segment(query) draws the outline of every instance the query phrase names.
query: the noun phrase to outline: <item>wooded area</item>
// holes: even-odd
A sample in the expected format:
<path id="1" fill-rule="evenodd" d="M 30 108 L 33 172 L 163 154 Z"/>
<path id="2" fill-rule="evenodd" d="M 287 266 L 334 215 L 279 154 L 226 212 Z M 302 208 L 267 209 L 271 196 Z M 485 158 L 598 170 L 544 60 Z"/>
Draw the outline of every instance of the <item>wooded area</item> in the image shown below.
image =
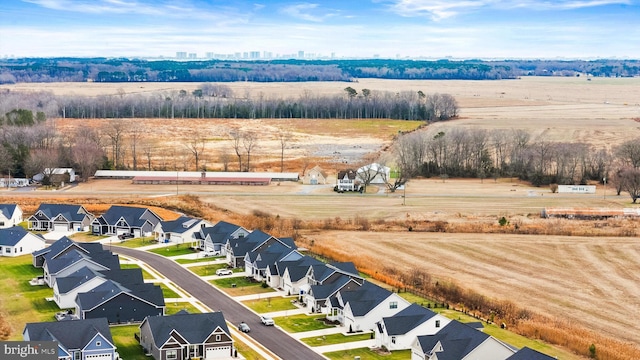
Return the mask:
<path id="1" fill-rule="evenodd" d="M 452 60 L 394 60 L 390 59 L 316 60 L 231 61 L 227 60 L 199 60 L 189 61 L 94 58 L 24 58 L 24 59 L 0 59 L 0 84 L 27 82 L 224 82 L 242 81 L 263 82 L 339 81 L 355 81 L 359 78 L 404 79 L 457 79 L 480 80 L 514 79 L 520 76 L 573 76 L 584 75 L 598 77 L 631 77 L 640 75 L 640 60 L 597 60 L 593 61 L 575 60 L 564 61 L 556 60 L 511 60 L 495 61 L 473 60 L 456 61 Z"/>

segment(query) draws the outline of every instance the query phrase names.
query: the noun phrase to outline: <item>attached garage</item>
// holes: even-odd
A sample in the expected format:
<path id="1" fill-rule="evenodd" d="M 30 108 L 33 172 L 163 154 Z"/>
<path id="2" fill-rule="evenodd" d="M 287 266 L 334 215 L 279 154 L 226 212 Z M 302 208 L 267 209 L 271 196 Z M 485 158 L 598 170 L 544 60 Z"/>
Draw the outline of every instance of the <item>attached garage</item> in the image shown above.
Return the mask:
<path id="1" fill-rule="evenodd" d="M 69 231 L 69 225 L 66 223 L 54 223 L 53 230 L 53 231 L 57 231 L 62 232 Z"/>
<path id="2" fill-rule="evenodd" d="M 100 354 L 96 355 L 85 355 L 85 360 L 113 360 L 113 358 L 111 354 Z"/>
<path id="3" fill-rule="evenodd" d="M 231 346 L 223 346 L 219 347 L 207 348 L 205 354 L 205 360 L 227 358 L 231 356 Z"/>
<path id="4" fill-rule="evenodd" d="M 122 234 L 129 233 L 130 231 L 130 229 L 126 228 L 116 228 L 116 235 L 120 235 Z"/>

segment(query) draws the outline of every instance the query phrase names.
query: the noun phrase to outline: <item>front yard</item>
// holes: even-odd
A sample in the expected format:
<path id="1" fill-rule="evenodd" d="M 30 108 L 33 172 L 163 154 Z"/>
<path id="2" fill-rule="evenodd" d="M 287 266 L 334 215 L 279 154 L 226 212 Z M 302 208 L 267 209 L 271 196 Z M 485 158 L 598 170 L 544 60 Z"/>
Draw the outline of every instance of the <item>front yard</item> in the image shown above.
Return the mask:
<path id="1" fill-rule="evenodd" d="M 336 351 L 334 352 L 324 353 L 325 356 L 333 360 L 353 360 L 357 356 L 362 359 L 371 360 L 404 360 L 411 359 L 411 350 L 405 350 L 395 351 L 388 353 L 382 353 L 371 350 L 367 348 L 359 348 L 357 349 Z"/>
<path id="2" fill-rule="evenodd" d="M 228 267 L 226 263 L 220 263 L 218 264 L 212 264 L 197 266 L 191 266 L 186 268 L 198 276 L 207 276 L 214 275 L 216 274 L 216 270 Z"/>
<path id="3" fill-rule="evenodd" d="M 117 326 L 111 326 L 110 329 L 112 336 L 114 342 L 121 359 L 132 360 L 148 360 L 149 358 L 145 355 L 143 350 L 138 341 L 134 338 L 134 334 L 139 332 L 139 325 L 121 325 Z"/>
<path id="4" fill-rule="evenodd" d="M 302 314 L 287 316 L 278 317 L 274 318 L 275 323 L 279 326 L 284 330 L 290 333 L 294 333 L 332 328 L 336 326 L 328 325 L 321 319 L 325 319 L 325 315 L 313 316 Z"/>
<path id="5" fill-rule="evenodd" d="M 361 341 L 373 339 L 373 332 L 368 332 L 366 333 L 358 333 L 354 335 L 345 335 L 341 333 L 335 334 L 331 334 L 319 337 L 313 337 L 299 339 L 303 342 L 312 347 L 319 346 L 338 344 L 350 342 Z"/>
<path id="6" fill-rule="evenodd" d="M 170 257 L 174 256 L 192 254 L 197 252 L 187 245 L 183 245 L 175 244 L 173 245 L 169 245 L 165 247 L 151 249 L 148 251 L 162 256 Z"/>
<path id="7" fill-rule="evenodd" d="M 253 310 L 258 313 L 265 313 L 277 311 L 292 310 L 298 308 L 292 304 L 292 298 L 278 297 L 265 297 L 267 298 L 260 299 L 243 301 L 242 303 Z"/>
<path id="8" fill-rule="evenodd" d="M 220 277 L 219 279 L 211 280 L 209 282 L 231 296 L 238 296 L 273 292 L 276 291 L 269 287 L 263 287 L 262 283 L 253 281 L 243 276 L 233 276 L 231 277 Z"/>

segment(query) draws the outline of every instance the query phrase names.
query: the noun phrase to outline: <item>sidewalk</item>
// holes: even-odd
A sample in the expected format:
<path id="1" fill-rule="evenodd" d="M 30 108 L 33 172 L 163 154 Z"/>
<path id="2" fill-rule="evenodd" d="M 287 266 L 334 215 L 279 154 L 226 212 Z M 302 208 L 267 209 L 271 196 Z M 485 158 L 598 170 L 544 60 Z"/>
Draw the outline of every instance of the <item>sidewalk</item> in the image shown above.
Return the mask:
<path id="1" fill-rule="evenodd" d="M 343 351 L 352 349 L 363 348 L 371 348 L 375 347 L 375 338 L 370 340 L 358 341 L 338 344 L 328 345 L 323 346 L 313 347 L 314 350 L 320 353 L 324 353 L 338 351 Z"/>
<path id="2" fill-rule="evenodd" d="M 297 339 L 313 337 L 322 337 L 323 335 L 327 335 L 340 333 L 344 333 L 345 328 L 336 326 L 336 327 L 329 328 L 325 329 L 310 331 L 291 333 L 289 335 Z"/>
<path id="3" fill-rule="evenodd" d="M 295 315 L 306 314 L 308 313 L 303 309 L 292 309 L 290 310 L 276 311 L 268 313 L 263 313 L 260 315 L 264 315 L 272 318 L 277 317 L 283 317 Z"/>

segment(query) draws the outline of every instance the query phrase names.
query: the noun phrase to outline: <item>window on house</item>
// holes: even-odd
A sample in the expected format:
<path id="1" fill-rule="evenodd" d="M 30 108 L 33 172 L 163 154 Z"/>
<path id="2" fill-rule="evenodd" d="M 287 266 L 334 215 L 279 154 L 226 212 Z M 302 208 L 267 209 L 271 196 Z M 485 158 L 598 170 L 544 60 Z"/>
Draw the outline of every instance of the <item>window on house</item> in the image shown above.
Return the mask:
<path id="1" fill-rule="evenodd" d="M 96 341 L 96 346 L 99 347 L 101 346 L 101 341 Z"/>
<path id="2" fill-rule="evenodd" d="M 440 320 L 436 320 L 435 323 L 435 327 L 438 328 L 440 327 Z"/>
<path id="3" fill-rule="evenodd" d="M 11 253 L 11 248 L 10 247 L 6 247 L 5 249 L 5 253 Z"/>
<path id="4" fill-rule="evenodd" d="M 392 309 L 397 309 L 398 305 L 399 304 L 395 301 L 391 302 L 390 303 L 389 308 Z"/>
<path id="5" fill-rule="evenodd" d="M 396 342 L 396 337 L 394 336 L 391 337 L 391 341 L 394 345 Z"/>
<path id="6" fill-rule="evenodd" d="M 221 341 L 221 335 L 216 335 L 216 341 L 219 342 Z"/>
<path id="7" fill-rule="evenodd" d="M 80 360 L 81 358 L 81 353 L 80 351 L 76 351 L 74 356 L 75 360 Z"/>
<path id="8" fill-rule="evenodd" d="M 166 355 L 166 359 L 169 360 L 173 360 L 177 359 L 177 350 L 167 350 Z"/>

